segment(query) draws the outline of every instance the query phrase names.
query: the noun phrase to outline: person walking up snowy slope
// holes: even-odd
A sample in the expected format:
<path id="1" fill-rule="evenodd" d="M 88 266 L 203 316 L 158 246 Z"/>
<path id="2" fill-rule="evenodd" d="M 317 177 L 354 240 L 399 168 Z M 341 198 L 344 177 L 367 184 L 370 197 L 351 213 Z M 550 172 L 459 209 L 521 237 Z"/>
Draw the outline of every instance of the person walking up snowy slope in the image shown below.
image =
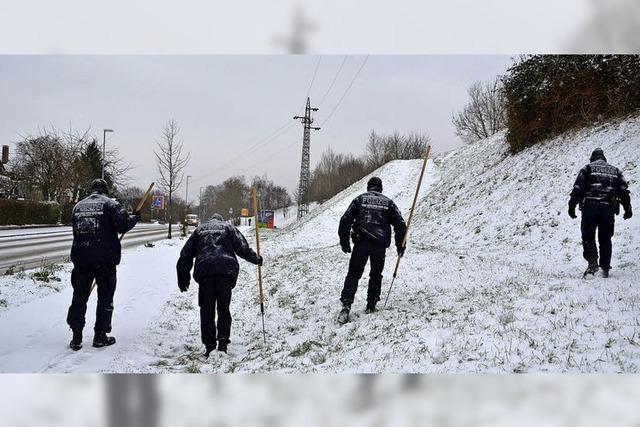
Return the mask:
<path id="1" fill-rule="evenodd" d="M 592 152 L 589 164 L 583 167 L 579 173 L 570 196 L 568 214 L 572 219 L 576 219 L 575 207 L 579 205 L 582 212 L 581 229 L 583 249 L 583 255 L 588 265 L 583 277 L 594 276 L 601 268 L 603 277 L 608 277 L 611 268 L 612 246 L 611 239 L 614 233 L 615 216 L 619 210 L 619 203 L 623 206 L 625 212 L 622 218 L 626 220 L 632 217 L 632 210 L 628 185 L 619 169 L 608 163 L 602 149 L 598 148 Z M 596 229 L 600 248 L 600 257 L 598 263 L 598 249 L 596 245 Z"/>
<path id="2" fill-rule="evenodd" d="M 393 201 L 382 194 L 383 188 L 381 179 L 373 176 L 367 183 L 367 192 L 360 195 L 354 199 L 340 220 L 338 232 L 342 251 L 346 253 L 352 253 L 347 274 L 341 295 L 342 309 L 338 317 L 338 322 L 344 325 L 349 319 L 349 314 L 358 286 L 358 282 L 362 277 L 367 261 L 371 261 L 367 298 L 366 313 L 373 313 L 377 303 L 380 299 L 382 276 L 385 261 L 386 249 L 391 245 L 391 226 L 393 226 L 395 237 L 395 243 L 399 256 L 403 256 L 405 249 L 402 244 L 406 229 L 406 225 L 399 210 Z M 353 252 L 351 250 L 350 235 L 354 243 Z"/>

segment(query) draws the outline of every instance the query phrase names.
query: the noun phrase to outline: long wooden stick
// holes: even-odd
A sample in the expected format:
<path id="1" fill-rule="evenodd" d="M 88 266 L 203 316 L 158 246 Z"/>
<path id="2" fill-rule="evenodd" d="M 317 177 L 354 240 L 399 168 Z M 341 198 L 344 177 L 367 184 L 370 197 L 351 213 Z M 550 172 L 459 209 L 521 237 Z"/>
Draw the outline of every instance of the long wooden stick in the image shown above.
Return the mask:
<path id="1" fill-rule="evenodd" d="M 254 209 L 254 216 L 256 244 L 256 252 L 259 257 L 260 255 L 260 241 L 259 236 L 258 213 L 257 194 L 255 186 L 252 189 L 252 194 Z M 258 273 L 259 295 L 259 300 L 261 312 L 262 319 L 263 337 L 264 342 L 266 345 L 266 336 L 264 320 L 264 299 L 263 294 L 262 271 L 262 266 L 258 264 Z"/>
<path id="2" fill-rule="evenodd" d="M 406 228 L 403 238 L 401 247 L 406 247 L 409 229 L 412 221 L 417 201 L 422 183 L 427 163 L 429 158 L 431 146 L 429 144 L 425 151 L 425 156 L 413 201 Z M 397 275 L 400 263 L 402 257 L 398 256 L 389 290 L 385 300 L 384 307 L 386 307 L 389 297 L 392 288 Z"/>
<path id="3" fill-rule="evenodd" d="M 148 188 L 148 189 L 140 200 L 134 212 L 136 211 L 140 211 L 143 207 L 155 184 L 153 181 Z M 97 283 L 95 279 L 94 280 L 90 290 L 90 294 L 91 294 Z M 119 241 L 122 241 L 123 237 L 124 237 L 125 233 L 122 233 L 119 238 Z M 171 226 L 171 224 L 168 225 Z"/>

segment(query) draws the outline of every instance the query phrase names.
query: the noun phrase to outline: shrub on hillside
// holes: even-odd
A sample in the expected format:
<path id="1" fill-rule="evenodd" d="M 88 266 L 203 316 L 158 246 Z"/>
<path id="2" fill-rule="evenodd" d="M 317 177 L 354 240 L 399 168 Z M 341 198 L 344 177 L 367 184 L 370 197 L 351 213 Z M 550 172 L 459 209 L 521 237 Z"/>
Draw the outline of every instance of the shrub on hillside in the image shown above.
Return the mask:
<path id="1" fill-rule="evenodd" d="M 39 224 L 53 224 L 57 223 L 60 216 L 60 206 L 56 203 L 25 201 L 21 201 L 6 199 L 0 199 L 0 225 L 16 225 Z"/>
<path id="2" fill-rule="evenodd" d="M 640 109 L 640 55 L 535 55 L 521 58 L 507 72 L 503 79 L 504 89 L 507 105 L 507 123 L 508 127 L 507 140 L 513 152 L 517 152 L 542 140 L 552 137 L 569 130 L 591 125 L 597 122 L 623 116 Z"/>

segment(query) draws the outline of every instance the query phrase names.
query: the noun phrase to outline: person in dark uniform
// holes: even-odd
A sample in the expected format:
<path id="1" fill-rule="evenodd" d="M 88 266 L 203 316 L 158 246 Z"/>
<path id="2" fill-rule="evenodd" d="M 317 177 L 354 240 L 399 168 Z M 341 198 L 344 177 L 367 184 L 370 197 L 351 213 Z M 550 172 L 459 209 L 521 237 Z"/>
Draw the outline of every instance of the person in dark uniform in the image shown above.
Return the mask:
<path id="1" fill-rule="evenodd" d="M 611 268 L 612 246 L 611 239 L 614 233 L 615 215 L 619 214 L 619 206 L 622 205 L 624 212 L 623 218 L 626 220 L 632 217 L 632 210 L 628 185 L 619 169 L 608 163 L 602 149 L 599 148 L 593 151 L 589 163 L 581 169 L 576 180 L 570 197 L 568 214 L 573 220 L 577 217 L 575 209 L 579 205 L 582 212 L 581 227 L 583 250 L 583 255 L 588 265 L 583 277 L 594 276 L 601 268 L 603 277 L 608 277 Z M 596 230 L 600 249 L 600 256 L 598 261 L 598 249 L 596 243 Z"/>
<path id="2" fill-rule="evenodd" d="M 225 221 L 221 215 L 215 213 L 209 221 L 198 226 L 188 239 L 181 251 L 177 266 L 178 285 L 182 293 L 188 290 L 191 278 L 190 272 L 195 263 L 193 278 L 199 285 L 198 299 L 200 308 L 201 328 L 201 339 L 206 348 L 204 356 L 208 357 L 212 351 L 216 349 L 216 339 L 218 351 L 227 353 L 227 346 L 230 341 L 231 317 L 229 308 L 233 289 L 236 285 L 239 270 L 239 266 L 236 255 L 256 265 L 262 265 L 263 259 L 250 248 L 246 240 L 239 230 L 229 223 Z M 218 320 L 216 328 L 215 313 L 217 307 Z"/>
<path id="3" fill-rule="evenodd" d="M 367 299 L 366 313 L 373 313 L 377 303 L 380 299 L 382 276 L 385 261 L 386 249 L 391 245 L 391 225 L 394 229 L 395 243 L 399 257 L 403 256 L 405 249 L 402 245 L 406 229 L 406 225 L 399 210 L 393 201 L 382 194 L 383 187 L 381 179 L 373 176 L 367 183 L 367 192 L 360 195 L 354 199 L 341 219 L 338 232 L 342 251 L 346 253 L 352 253 L 347 274 L 341 295 L 342 309 L 338 318 L 338 323 L 346 323 L 349 319 L 350 310 L 358 287 L 358 282 L 362 277 L 367 261 L 371 261 Z M 350 235 L 354 243 L 353 252 L 351 250 Z"/>
<path id="4" fill-rule="evenodd" d="M 73 241 L 70 258 L 74 265 L 71 276 L 73 291 L 72 303 L 68 311 L 67 322 L 73 332 L 73 337 L 69 347 L 76 351 L 82 348 L 82 332 L 85 325 L 85 317 L 88 301 L 94 280 L 97 286 L 97 305 L 93 344 L 94 348 L 115 345 L 115 338 L 106 335 L 112 330 L 111 324 L 113 311 L 113 298 L 116 286 L 116 267 L 121 261 L 121 247 L 118 233 L 125 233 L 132 229 L 141 217 L 139 212 L 129 213 L 116 201 L 108 197 L 109 189 L 107 183 L 102 179 L 95 179 L 91 185 L 91 195 L 76 204 L 72 212 Z"/>

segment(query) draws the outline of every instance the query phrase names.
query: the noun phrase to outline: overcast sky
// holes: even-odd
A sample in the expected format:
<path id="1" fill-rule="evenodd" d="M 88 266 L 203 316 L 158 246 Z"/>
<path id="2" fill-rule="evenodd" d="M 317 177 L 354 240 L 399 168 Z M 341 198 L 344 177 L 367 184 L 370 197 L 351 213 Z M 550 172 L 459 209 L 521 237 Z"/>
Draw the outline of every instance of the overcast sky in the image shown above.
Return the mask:
<path id="1" fill-rule="evenodd" d="M 232 175 L 266 175 L 293 190 L 298 180 L 303 126 L 291 118 L 301 112 L 308 91 L 313 105 L 321 108 L 316 114 L 316 125 L 322 125 L 322 130 L 312 133 L 311 155 L 313 164 L 328 146 L 339 152 L 363 153 L 371 129 L 381 133 L 397 130 L 426 132 L 432 137 L 434 150 L 443 151 L 461 145 L 451 124 L 451 114 L 465 106 L 467 87 L 475 81 L 490 79 L 504 72 L 512 61 L 510 56 L 349 56 L 337 75 L 345 56 L 281 56 L 0 56 L 0 142 L 10 144 L 45 127 L 85 129 L 90 126 L 101 141 L 103 128 L 113 128 L 115 132 L 107 135 L 107 145 L 117 148 L 135 168 L 131 175 L 134 184 L 144 187 L 157 178 L 153 150 L 165 123 L 173 118 L 181 128 L 180 139 L 193 156 L 187 172 L 192 175 L 189 199 L 194 200 L 200 186 L 218 183 Z M 325 121 L 352 81 L 353 85 L 331 117 Z M 365 60 L 361 73 L 353 80 Z"/>

